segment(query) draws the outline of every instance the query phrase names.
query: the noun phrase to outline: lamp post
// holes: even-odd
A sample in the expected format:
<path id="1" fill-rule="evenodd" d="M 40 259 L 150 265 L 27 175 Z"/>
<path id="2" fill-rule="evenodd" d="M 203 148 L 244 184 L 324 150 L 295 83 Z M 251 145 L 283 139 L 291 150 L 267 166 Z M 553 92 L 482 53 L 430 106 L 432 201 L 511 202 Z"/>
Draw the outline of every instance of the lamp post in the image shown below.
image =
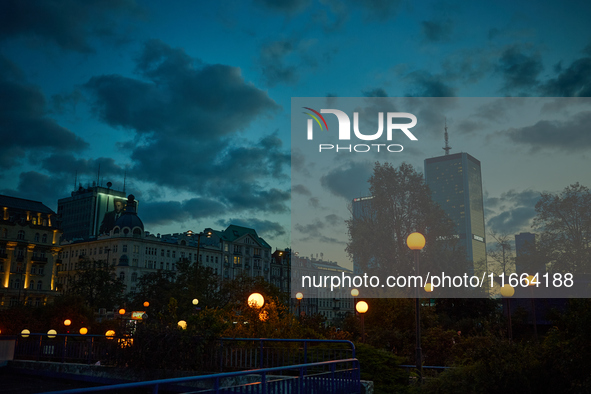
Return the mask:
<path id="1" fill-rule="evenodd" d="M 296 293 L 297 304 L 298 308 L 298 320 L 302 321 L 301 320 L 301 301 L 303 298 L 304 297 L 302 292 L 297 292 L 299 293 Z"/>
<path id="2" fill-rule="evenodd" d="M 532 312 L 532 318 L 533 322 L 534 334 L 535 341 L 539 340 L 538 339 L 537 328 L 537 322 L 535 305 L 535 301 L 533 293 L 533 288 L 536 284 L 536 282 L 534 282 L 535 277 L 533 275 L 529 275 L 527 278 L 528 287 L 530 287 L 531 300 Z"/>
<path id="3" fill-rule="evenodd" d="M 420 307 L 419 290 L 417 286 L 415 289 L 415 303 L 416 325 L 416 366 L 419 377 L 419 385 L 422 381 L 422 358 L 421 341 L 420 337 L 421 333 L 420 328 Z M 415 275 L 420 276 L 419 263 L 419 254 L 425 245 L 425 237 L 421 234 L 417 232 L 414 232 L 407 237 L 407 246 L 413 251 L 416 271 L 415 270 Z"/>
<path id="4" fill-rule="evenodd" d="M 501 295 L 506 299 L 508 316 L 508 335 L 510 342 L 512 339 L 512 326 L 511 315 L 510 300 L 509 298 L 513 296 L 515 292 L 515 289 L 511 286 L 509 284 L 505 284 L 501 289 Z"/>
<path id="5" fill-rule="evenodd" d="M 199 265 L 200 261 L 200 244 L 201 236 L 205 233 L 198 233 L 197 236 L 198 240 L 197 251 L 197 265 Z M 207 238 L 211 238 L 212 234 L 212 232 L 211 231 L 207 231 L 205 234 Z"/>
<path id="6" fill-rule="evenodd" d="M 362 343 L 365 343 L 365 339 L 364 320 L 364 314 L 367 312 L 368 308 L 368 304 L 364 301 L 358 301 L 356 305 L 356 311 L 360 314 L 361 318 L 362 334 Z"/>

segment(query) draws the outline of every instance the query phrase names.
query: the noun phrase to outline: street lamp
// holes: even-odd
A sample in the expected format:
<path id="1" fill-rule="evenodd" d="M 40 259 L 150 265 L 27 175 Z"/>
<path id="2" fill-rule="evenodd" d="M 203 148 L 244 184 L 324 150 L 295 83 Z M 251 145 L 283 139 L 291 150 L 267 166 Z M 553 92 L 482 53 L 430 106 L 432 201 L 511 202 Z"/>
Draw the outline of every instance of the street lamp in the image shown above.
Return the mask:
<path id="1" fill-rule="evenodd" d="M 359 294 L 359 290 L 355 288 L 351 290 L 351 294 L 353 297 L 357 297 Z"/>
<path id="2" fill-rule="evenodd" d="M 420 309 L 419 290 L 417 286 L 415 289 L 415 303 L 416 325 L 416 366 L 419 377 L 419 383 L 422 383 L 422 358 L 421 341 L 420 337 L 421 333 L 420 328 Z M 416 270 L 415 273 L 418 277 L 420 275 L 419 264 L 419 253 L 424 247 L 426 242 L 424 237 L 421 233 L 415 232 L 407 236 L 407 245 L 412 251 L 413 249 Z"/>
<path id="3" fill-rule="evenodd" d="M 296 292 L 296 298 L 298 301 L 297 306 L 298 304 L 298 319 L 301 320 L 301 301 L 303 298 L 304 297 L 302 292 L 298 292 L 297 294 Z"/>
<path id="4" fill-rule="evenodd" d="M 532 315 L 534 331 L 534 337 L 536 341 L 538 340 L 537 327 L 537 323 L 535 306 L 535 302 L 533 294 L 533 288 L 537 283 L 535 282 L 535 278 L 532 274 L 527 276 L 527 283 L 529 288 L 530 286 L 531 301 L 532 311 Z"/>
<path id="5" fill-rule="evenodd" d="M 67 319 L 65 320 L 64 320 L 63 324 L 67 327 L 71 325 L 71 320 Z"/>
<path id="6" fill-rule="evenodd" d="M 509 339 L 511 342 L 512 338 L 512 330 L 511 311 L 510 302 L 509 298 L 513 296 L 515 292 L 515 289 L 511 286 L 508 284 L 506 284 L 502 286 L 501 291 L 501 295 L 505 298 L 506 298 L 508 317 L 508 333 Z"/>
<path id="7" fill-rule="evenodd" d="M 148 306 L 149 308 L 150 303 L 147 301 L 146 300 L 143 304 L 143 306 L 147 308 Z"/>
<path id="8" fill-rule="evenodd" d="M 359 301 L 356 305 L 356 311 L 360 314 L 361 318 L 362 332 L 362 343 L 365 343 L 365 339 L 364 320 L 364 314 L 367 312 L 368 308 L 368 304 L 364 301 Z"/>
<path id="9" fill-rule="evenodd" d="M 200 301 L 196 298 L 192 300 L 192 304 L 195 306 L 197 306 L 199 302 Z"/>
<path id="10" fill-rule="evenodd" d="M 47 333 L 47 337 L 50 339 L 52 339 L 56 337 L 57 333 L 57 331 L 53 329 L 50 329 Z"/>
<path id="11" fill-rule="evenodd" d="M 80 334 L 82 335 L 86 335 L 88 333 L 88 329 L 84 327 L 82 327 L 79 331 Z"/>
<path id="12" fill-rule="evenodd" d="M 259 309 L 263 307 L 265 302 L 264 297 L 259 293 L 252 293 L 248 298 L 248 305 L 252 308 Z"/>
<path id="13" fill-rule="evenodd" d="M 180 329 L 185 330 L 187 328 L 187 324 L 186 321 L 182 320 L 180 320 L 177 324 L 179 328 L 182 328 Z"/>

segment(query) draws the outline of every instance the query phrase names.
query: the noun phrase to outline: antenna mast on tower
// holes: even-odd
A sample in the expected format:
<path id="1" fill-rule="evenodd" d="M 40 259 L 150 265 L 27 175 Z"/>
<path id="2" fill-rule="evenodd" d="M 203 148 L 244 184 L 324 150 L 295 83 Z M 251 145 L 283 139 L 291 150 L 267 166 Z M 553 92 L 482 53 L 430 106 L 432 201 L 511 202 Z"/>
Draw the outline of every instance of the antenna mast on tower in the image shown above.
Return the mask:
<path id="1" fill-rule="evenodd" d="M 444 131 L 445 147 L 442 149 L 445 151 L 445 155 L 449 155 L 449 150 L 451 150 L 451 148 L 448 143 L 448 131 L 446 119 L 445 117 L 445 128 L 444 126 L 445 133 Z"/>

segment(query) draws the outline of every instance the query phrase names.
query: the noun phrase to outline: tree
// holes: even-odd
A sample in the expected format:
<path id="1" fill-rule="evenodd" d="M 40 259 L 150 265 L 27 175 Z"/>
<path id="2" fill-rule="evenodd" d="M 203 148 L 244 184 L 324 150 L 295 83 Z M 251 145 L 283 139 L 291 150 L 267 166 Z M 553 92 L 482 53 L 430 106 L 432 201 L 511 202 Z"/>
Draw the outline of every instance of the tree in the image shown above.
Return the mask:
<path id="1" fill-rule="evenodd" d="M 591 251 L 589 243 L 591 242 L 591 191 L 586 187 L 576 183 L 565 188 L 562 192 L 557 194 L 543 193 L 535 208 L 537 214 L 534 220 L 534 228 L 541 231 L 537 248 L 547 263 L 550 263 L 550 271 L 554 272 L 585 273 L 591 273 Z"/>
<path id="2" fill-rule="evenodd" d="M 109 266 L 106 262 L 91 260 L 84 256 L 79 261 L 79 269 L 75 275 L 69 277 L 67 293 L 71 295 L 79 295 L 84 299 L 87 305 L 93 309 L 102 308 L 112 309 L 116 306 L 122 304 L 124 297 L 125 285 L 122 280 L 116 277 L 114 267 Z"/>
<path id="3" fill-rule="evenodd" d="M 413 275 L 415 266 L 411 252 L 406 244 L 406 239 L 411 232 L 419 231 L 426 237 L 426 246 L 421 254 L 421 273 L 438 272 L 465 274 L 468 270 L 465 254 L 452 234 L 457 234 L 452 223 L 442 209 L 432 200 L 430 190 L 426 184 L 421 173 L 417 172 L 411 165 L 404 163 L 397 169 L 388 164 L 375 163 L 373 174 L 369 181 L 372 198 L 365 212 L 347 221 L 349 238 L 346 250 L 348 254 L 359 266 L 363 271 L 379 275 L 384 278 L 389 275 Z"/>

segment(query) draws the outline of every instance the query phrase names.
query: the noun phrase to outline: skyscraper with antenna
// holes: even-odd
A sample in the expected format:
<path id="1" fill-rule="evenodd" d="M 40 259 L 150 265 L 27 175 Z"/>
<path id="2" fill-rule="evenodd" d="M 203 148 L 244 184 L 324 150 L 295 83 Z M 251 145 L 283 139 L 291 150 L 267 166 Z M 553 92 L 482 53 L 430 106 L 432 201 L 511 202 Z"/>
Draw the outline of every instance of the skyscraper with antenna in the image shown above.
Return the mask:
<path id="1" fill-rule="evenodd" d="M 472 264 L 472 270 L 481 271 L 482 267 L 486 268 L 486 248 L 482 185 L 481 162 L 466 152 L 450 154 L 449 137 L 447 123 L 445 119 L 444 134 L 445 145 L 443 148 L 445 155 L 429 158 L 424 161 L 425 180 L 431 190 L 433 200 L 438 203 L 455 225 L 457 230 L 453 235 L 460 239 L 460 244 L 465 247 L 468 259 Z"/>

